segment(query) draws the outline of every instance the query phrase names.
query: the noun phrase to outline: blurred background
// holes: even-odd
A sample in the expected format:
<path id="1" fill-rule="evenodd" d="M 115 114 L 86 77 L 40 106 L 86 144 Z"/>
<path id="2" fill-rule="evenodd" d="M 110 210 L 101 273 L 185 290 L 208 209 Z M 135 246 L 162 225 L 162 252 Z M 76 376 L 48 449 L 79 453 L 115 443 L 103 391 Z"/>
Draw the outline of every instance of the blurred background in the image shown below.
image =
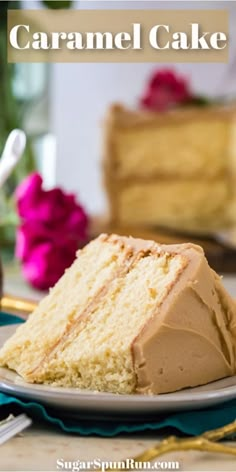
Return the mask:
<path id="1" fill-rule="evenodd" d="M 0 235 L 2 246 L 14 244 L 15 234 L 15 225 L 20 224 L 14 213 L 14 203 L 10 200 L 14 190 L 24 177 L 36 170 L 42 174 L 45 190 L 58 186 L 66 192 L 73 192 L 91 220 L 95 217 L 102 217 L 107 214 L 108 202 L 104 187 L 101 161 L 103 152 L 104 138 L 103 122 L 109 106 L 116 101 L 132 109 L 138 108 L 142 96 L 153 73 L 168 67 L 186 78 L 191 84 L 191 88 L 197 96 L 203 96 L 210 100 L 224 97 L 227 102 L 233 102 L 236 96 L 236 5 L 234 1 L 182 2 L 123 1 L 109 2 L 93 1 L 49 2 L 23 0 L 16 2 L 0 2 L 1 11 L 7 7 L 28 9 L 69 7 L 79 9 L 104 9 L 108 8 L 161 9 L 187 9 L 193 8 L 209 9 L 220 8 L 229 10 L 230 20 L 230 59 L 228 64 L 114 64 L 19 64 L 8 66 L 3 59 L 6 36 L 1 32 L 0 91 L 1 95 L 0 108 L 0 146 L 2 150 L 8 133 L 14 128 L 21 128 L 27 133 L 28 143 L 24 158 L 12 177 L 1 191 Z M 1 31 L 5 31 L 2 24 Z"/>

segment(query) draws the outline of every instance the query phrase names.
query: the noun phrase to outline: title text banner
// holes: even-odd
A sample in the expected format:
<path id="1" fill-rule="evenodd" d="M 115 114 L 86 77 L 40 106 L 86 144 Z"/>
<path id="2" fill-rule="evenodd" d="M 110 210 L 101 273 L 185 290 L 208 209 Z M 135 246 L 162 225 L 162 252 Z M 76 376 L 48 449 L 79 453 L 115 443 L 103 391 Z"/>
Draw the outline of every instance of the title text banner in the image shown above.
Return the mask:
<path id="1" fill-rule="evenodd" d="M 227 62 L 229 49 L 228 26 L 228 12 L 224 10 L 99 10 L 65 10 L 61 11 L 49 10 L 8 10 L 8 62 L 15 62 L 116 62 L 128 63 L 137 62 Z"/>

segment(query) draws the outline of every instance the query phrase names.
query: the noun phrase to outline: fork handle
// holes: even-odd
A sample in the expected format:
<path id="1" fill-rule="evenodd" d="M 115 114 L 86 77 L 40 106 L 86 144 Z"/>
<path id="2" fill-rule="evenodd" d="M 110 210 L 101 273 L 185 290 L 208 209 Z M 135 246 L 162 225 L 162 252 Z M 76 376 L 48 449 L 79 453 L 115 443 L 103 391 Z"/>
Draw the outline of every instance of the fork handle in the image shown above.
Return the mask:
<path id="1" fill-rule="evenodd" d="M 34 311 L 38 304 L 37 302 L 5 294 L 2 298 L 0 304 L 2 310 L 5 310 L 11 312 L 17 312 L 22 313 L 27 315 Z"/>

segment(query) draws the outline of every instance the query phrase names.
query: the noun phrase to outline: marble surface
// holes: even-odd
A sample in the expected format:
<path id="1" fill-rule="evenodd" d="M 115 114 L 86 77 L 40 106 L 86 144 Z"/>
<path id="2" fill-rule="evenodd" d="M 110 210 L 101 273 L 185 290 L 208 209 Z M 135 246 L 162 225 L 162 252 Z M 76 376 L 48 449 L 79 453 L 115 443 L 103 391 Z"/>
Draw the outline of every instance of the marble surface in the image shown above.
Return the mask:
<path id="1" fill-rule="evenodd" d="M 90 461 L 96 459 L 108 461 L 118 461 L 134 457 L 155 444 L 161 439 L 158 433 L 123 435 L 114 438 L 82 437 L 70 434 L 66 434 L 48 425 L 36 423 L 21 435 L 12 439 L 0 447 L 0 471 L 53 471 L 60 470 L 57 466 L 57 460 L 62 459 L 69 462 L 74 461 Z M 179 461 L 181 471 L 236 471 L 236 457 L 221 454 L 217 455 L 209 453 L 193 452 L 182 452 L 169 454 L 159 459 L 165 461 Z M 5 272 L 5 289 L 15 295 L 28 296 L 32 298 L 40 299 L 41 294 L 33 291 L 23 283 L 15 266 L 8 266 Z M 236 277 L 224 277 L 224 285 L 236 299 Z M 236 442 L 231 442 L 230 444 L 236 447 Z"/>
<path id="2" fill-rule="evenodd" d="M 99 459 L 105 461 L 119 461 L 133 457 L 158 443 L 158 434 L 124 435 L 114 438 L 80 437 L 73 435 L 65 435 L 60 432 L 47 427 L 35 425 L 20 436 L 15 438 L 0 446 L 0 471 L 54 471 L 59 470 L 57 467 L 57 460 L 62 459 L 67 462 L 78 461 L 91 461 L 95 459 Z M 172 453 L 161 457 L 157 460 L 179 462 L 181 471 L 236 471 L 236 458 L 228 455 L 207 453 L 190 451 L 186 452 Z"/>

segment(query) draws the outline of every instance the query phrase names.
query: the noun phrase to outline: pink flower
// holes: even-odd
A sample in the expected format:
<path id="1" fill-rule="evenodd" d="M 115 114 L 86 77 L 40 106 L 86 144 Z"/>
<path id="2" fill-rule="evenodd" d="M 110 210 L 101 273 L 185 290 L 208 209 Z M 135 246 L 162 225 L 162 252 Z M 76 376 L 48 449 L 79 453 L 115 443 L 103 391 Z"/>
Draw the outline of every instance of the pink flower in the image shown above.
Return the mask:
<path id="1" fill-rule="evenodd" d="M 17 189 L 16 194 L 16 202 L 19 215 L 22 220 L 17 232 L 16 245 L 16 256 L 22 263 L 22 267 L 24 276 L 34 287 L 45 290 L 56 283 L 63 273 L 65 269 L 70 266 L 75 257 L 76 250 L 88 240 L 88 218 L 84 210 L 77 202 L 74 195 L 65 193 L 59 188 L 55 188 L 49 191 L 45 191 L 42 187 L 42 179 L 40 175 L 36 173 L 26 178 Z"/>
<path id="2" fill-rule="evenodd" d="M 30 282 L 34 287 L 40 290 L 46 290 L 54 285 L 63 274 L 66 268 L 70 266 L 74 260 L 76 249 L 76 245 L 74 244 L 73 250 L 67 246 L 57 246 L 45 241 L 45 242 L 32 248 L 30 255 L 23 264 L 22 272 L 26 280 Z"/>
<path id="3" fill-rule="evenodd" d="M 40 175 L 35 173 L 25 179 L 18 187 L 16 191 L 16 202 L 19 216 L 25 220 L 37 219 L 38 221 L 45 222 L 46 226 L 54 225 L 61 227 L 62 224 L 68 227 L 68 230 L 82 231 L 83 232 L 87 226 L 87 216 L 81 206 L 77 203 L 74 195 L 64 193 L 60 188 L 56 188 L 46 191 L 42 189 L 42 179 Z"/>
<path id="4" fill-rule="evenodd" d="M 149 81 L 146 91 L 140 102 L 142 107 L 145 108 L 156 111 L 164 111 L 172 107 L 188 101 L 192 99 L 192 94 L 186 79 L 169 69 L 163 69 L 165 70 L 156 71 L 153 75 Z"/>

